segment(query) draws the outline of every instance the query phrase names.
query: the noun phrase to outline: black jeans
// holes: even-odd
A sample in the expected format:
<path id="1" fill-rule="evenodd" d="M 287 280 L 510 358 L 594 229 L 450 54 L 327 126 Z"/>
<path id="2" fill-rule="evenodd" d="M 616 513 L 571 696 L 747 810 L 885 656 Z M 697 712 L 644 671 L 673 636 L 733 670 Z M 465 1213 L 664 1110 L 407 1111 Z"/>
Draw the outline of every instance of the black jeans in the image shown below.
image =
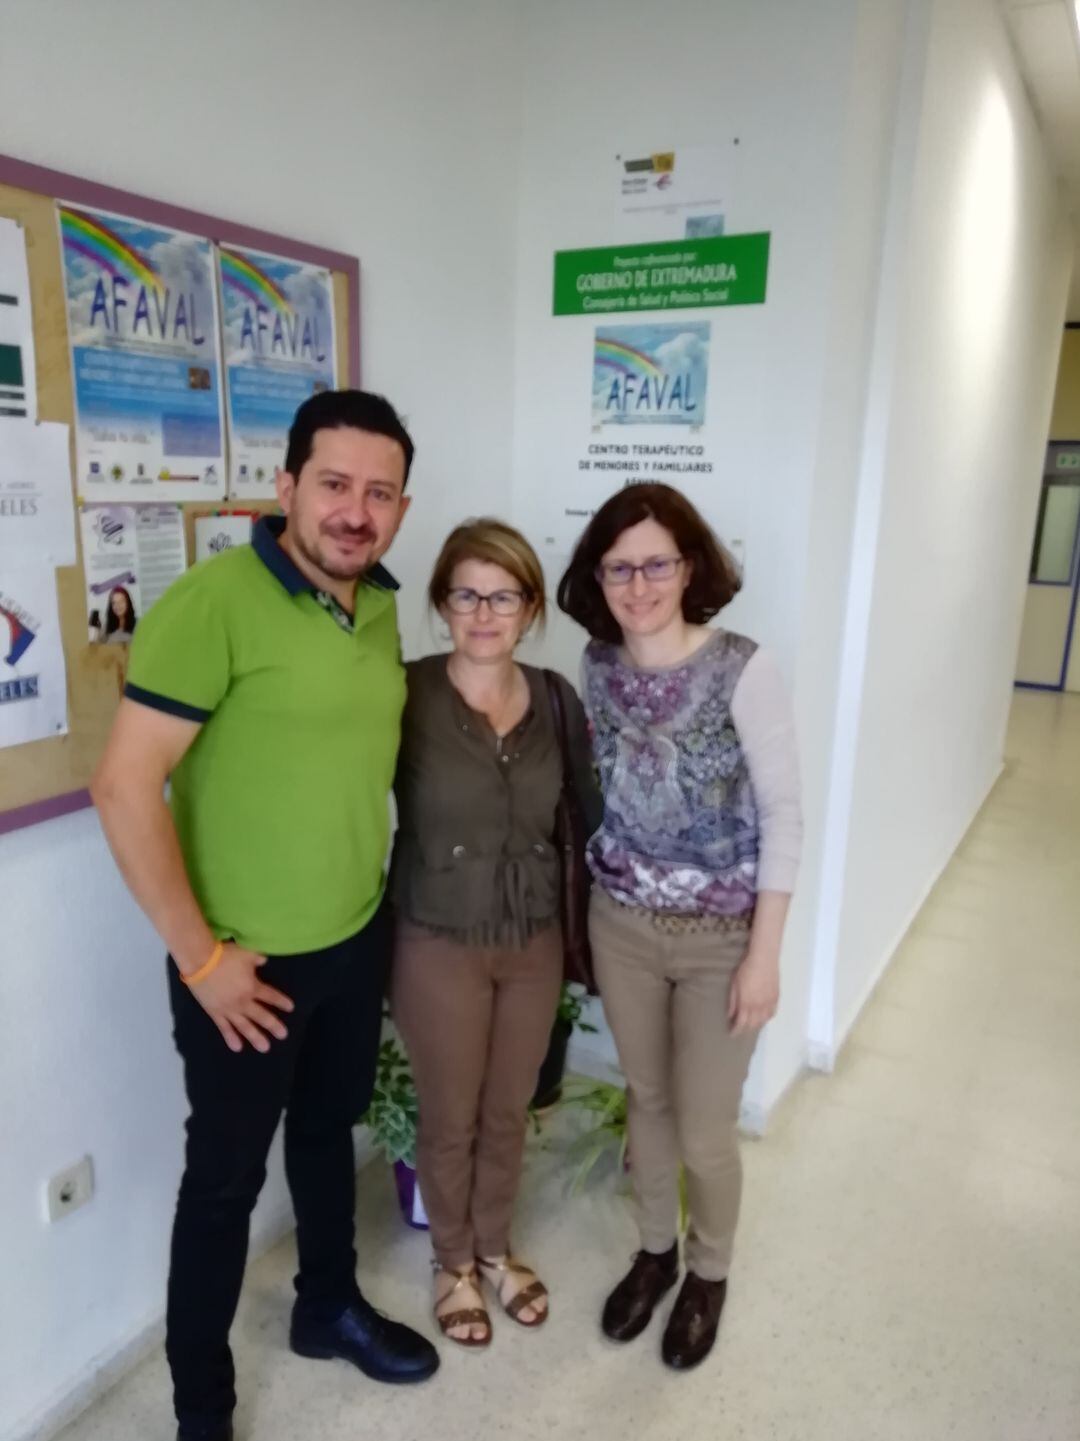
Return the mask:
<path id="1" fill-rule="evenodd" d="M 280 1116 L 285 1113 L 285 1164 L 297 1222 L 299 1304 L 317 1315 L 336 1316 L 356 1298 L 354 1235 L 355 1173 L 351 1128 L 368 1107 L 373 1087 L 391 939 L 388 911 L 385 905 L 362 932 L 335 946 L 310 954 L 269 958 L 260 977 L 290 997 L 296 1009 L 283 1017 L 289 1033 L 262 1055 L 246 1044 L 239 1054 L 229 1050 L 216 1027 L 168 962 L 175 1042 L 182 1059 L 191 1113 L 187 1121 L 186 1163 L 176 1208 L 168 1289 L 166 1345 L 178 1421 L 194 1429 L 230 1415 L 235 1405 L 234 1370 L 228 1340 L 246 1264 L 250 1215 L 266 1176 L 265 1162 Z"/>

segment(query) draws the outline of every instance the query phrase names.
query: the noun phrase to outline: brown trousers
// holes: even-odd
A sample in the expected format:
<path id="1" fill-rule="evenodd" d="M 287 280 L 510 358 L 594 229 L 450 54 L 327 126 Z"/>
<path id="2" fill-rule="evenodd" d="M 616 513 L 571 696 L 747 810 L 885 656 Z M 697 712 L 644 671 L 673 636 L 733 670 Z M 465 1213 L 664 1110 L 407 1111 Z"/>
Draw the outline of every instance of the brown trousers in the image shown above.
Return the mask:
<path id="1" fill-rule="evenodd" d="M 597 982 L 627 1083 L 630 1172 L 639 1209 L 642 1248 L 651 1252 L 666 1252 L 677 1238 L 680 1161 L 685 1171 L 689 1215 L 686 1266 L 705 1280 L 725 1279 L 729 1271 L 741 1196 L 742 1177 L 736 1129 L 742 1090 L 756 1040 L 756 1032 L 732 1037 L 726 1017 L 730 980 L 746 951 L 749 928 L 668 934 L 657 929 L 646 913 L 623 907 L 594 887 L 590 912 L 590 934 Z"/>
<path id="2" fill-rule="evenodd" d="M 519 1184 L 529 1105 L 550 1038 L 561 987 L 563 962 L 560 926 L 556 923 L 531 939 L 524 947 L 483 947 L 460 944 L 403 921 L 399 924 L 392 980 L 392 1013 L 409 1054 L 420 1103 L 416 1171 L 430 1225 L 435 1258 L 442 1265 L 459 1268 L 478 1256 L 497 1257 L 510 1251 L 510 1225 Z"/>

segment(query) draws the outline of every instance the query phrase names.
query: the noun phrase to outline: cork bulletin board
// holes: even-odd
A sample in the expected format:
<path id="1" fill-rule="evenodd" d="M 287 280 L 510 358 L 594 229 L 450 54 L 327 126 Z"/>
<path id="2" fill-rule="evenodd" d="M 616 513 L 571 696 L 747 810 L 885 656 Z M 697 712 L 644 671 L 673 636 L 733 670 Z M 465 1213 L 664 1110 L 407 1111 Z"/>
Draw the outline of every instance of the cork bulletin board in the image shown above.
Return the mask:
<path id="1" fill-rule="evenodd" d="M 55 208 L 57 198 L 323 267 L 332 277 L 338 374 L 351 385 L 359 384 L 359 263 L 354 257 L 259 230 L 235 220 L 210 216 L 0 155 L 0 214 L 22 225 L 26 241 L 37 374 L 38 420 L 67 422 L 74 442 L 74 404 L 68 345 L 65 290 Z M 87 787 L 104 744 L 123 688 L 128 647 L 90 644 L 86 625 L 85 588 L 80 555 L 78 564 L 56 571 L 68 698 L 68 734 L 0 749 L 0 834 L 90 805 Z M 194 557 L 194 517 L 220 509 L 269 510 L 271 502 L 227 501 L 183 505 L 189 565 Z M 73 501 L 75 469 L 72 455 Z"/>

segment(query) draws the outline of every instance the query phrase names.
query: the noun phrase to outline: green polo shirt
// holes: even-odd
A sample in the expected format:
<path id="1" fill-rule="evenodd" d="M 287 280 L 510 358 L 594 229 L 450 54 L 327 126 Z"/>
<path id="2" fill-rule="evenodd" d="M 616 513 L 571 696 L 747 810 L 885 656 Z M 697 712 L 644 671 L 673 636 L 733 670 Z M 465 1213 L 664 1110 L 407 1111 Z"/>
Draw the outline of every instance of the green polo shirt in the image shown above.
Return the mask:
<path id="1" fill-rule="evenodd" d="M 268 955 L 300 954 L 333 945 L 364 927 L 380 903 L 389 837 L 389 795 L 394 777 L 405 691 L 392 576 L 377 566 L 358 588 L 354 625 L 340 623 L 277 542 L 284 521 L 265 517 L 255 528 L 252 545 L 231 549 L 192 568 L 140 619 L 133 642 L 125 694 L 136 702 L 203 724 L 171 777 L 171 807 L 188 878 L 214 935 Z"/>

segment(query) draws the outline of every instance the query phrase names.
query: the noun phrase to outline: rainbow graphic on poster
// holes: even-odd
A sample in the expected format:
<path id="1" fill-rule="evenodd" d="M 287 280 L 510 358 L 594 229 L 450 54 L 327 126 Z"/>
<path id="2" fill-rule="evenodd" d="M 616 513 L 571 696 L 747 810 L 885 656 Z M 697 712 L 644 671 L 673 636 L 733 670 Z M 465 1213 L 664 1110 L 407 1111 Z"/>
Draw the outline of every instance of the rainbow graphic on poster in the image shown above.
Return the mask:
<path id="1" fill-rule="evenodd" d="M 663 370 L 647 353 L 615 338 L 611 335 L 598 333 L 595 340 L 594 367 L 601 367 L 625 376 L 633 375 L 646 380 L 663 376 Z"/>
<path id="2" fill-rule="evenodd" d="M 230 435 L 230 495 L 239 499 L 273 498 L 275 471 L 284 459 L 288 431 L 298 407 L 316 392 L 337 387 L 337 373 L 332 283 L 328 271 L 312 265 L 223 243 L 218 250 L 222 305 L 227 407 Z"/>
<path id="3" fill-rule="evenodd" d="M 98 216 L 62 205 L 59 210 L 61 236 L 64 250 L 83 257 L 111 276 L 160 290 L 164 288 L 164 282 L 145 258 Z"/>
<path id="4" fill-rule="evenodd" d="M 592 425 L 670 425 L 700 427 L 704 422 L 707 393 L 710 322 L 655 323 L 596 328 L 594 342 L 592 384 Z"/>
<path id="5" fill-rule="evenodd" d="M 165 226 L 61 201 L 57 204 L 76 415 L 77 485 L 81 496 L 179 501 L 216 500 L 224 494 L 225 462 L 217 292 L 212 242 Z"/>
<path id="6" fill-rule="evenodd" d="M 289 302 L 276 282 L 253 262 L 252 258 L 222 246 L 219 253 L 223 287 L 233 289 L 254 305 L 265 305 L 285 313 L 290 311 Z"/>

